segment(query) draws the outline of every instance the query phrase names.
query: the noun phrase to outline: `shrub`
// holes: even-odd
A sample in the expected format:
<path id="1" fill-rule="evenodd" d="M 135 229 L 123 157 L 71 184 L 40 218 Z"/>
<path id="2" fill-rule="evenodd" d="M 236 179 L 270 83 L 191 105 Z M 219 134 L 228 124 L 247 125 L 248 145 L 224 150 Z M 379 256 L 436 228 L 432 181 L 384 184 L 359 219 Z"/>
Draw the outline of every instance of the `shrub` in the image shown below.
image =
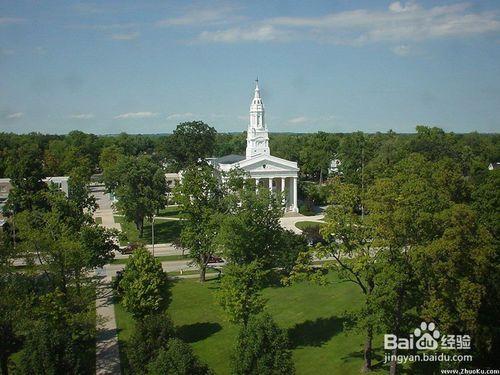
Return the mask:
<path id="1" fill-rule="evenodd" d="M 134 373 L 140 374 L 145 373 L 147 365 L 158 354 L 160 350 L 167 348 L 168 340 L 176 335 L 173 323 L 167 315 L 163 314 L 155 314 L 149 315 L 140 320 L 136 324 L 135 329 L 127 345 L 127 355 L 130 366 Z"/>
<path id="2" fill-rule="evenodd" d="M 208 367 L 197 358 L 190 346 L 181 340 L 176 338 L 171 338 L 168 343 L 168 349 L 160 349 L 157 356 L 154 361 L 149 364 L 148 369 L 148 373 L 151 375 L 209 375 L 213 373 Z"/>
<path id="3" fill-rule="evenodd" d="M 233 373 L 239 375 L 290 375 L 295 373 L 291 352 L 289 348 L 288 338 L 285 332 L 277 326 L 269 314 L 262 314 L 251 317 L 247 325 L 242 328 L 238 336 L 235 351 L 232 357 L 232 363 Z"/>

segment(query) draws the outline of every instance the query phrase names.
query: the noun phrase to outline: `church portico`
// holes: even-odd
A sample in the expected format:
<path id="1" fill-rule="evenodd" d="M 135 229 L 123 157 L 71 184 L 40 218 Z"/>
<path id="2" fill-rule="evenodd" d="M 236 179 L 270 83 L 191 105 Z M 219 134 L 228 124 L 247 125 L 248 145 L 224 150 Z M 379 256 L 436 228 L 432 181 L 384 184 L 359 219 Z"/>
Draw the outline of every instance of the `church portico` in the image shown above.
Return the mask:
<path id="1" fill-rule="evenodd" d="M 285 211 L 298 212 L 297 199 L 297 182 L 299 169 L 296 162 L 291 161 L 270 155 L 268 128 L 264 116 L 264 107 L 257 80 L 253 99 L 250 106 L 250 119 L 247 131 L 247 139 L 246 156 L 234 155 L 228 155 L 211 161 L 220 170 L 226 172 L 234 168 L 239 168 L 246 172 L 250 178 L 254 179 L 257 187 L 268 188 L 271 192 L 284 193 L 284 201 Z"/>

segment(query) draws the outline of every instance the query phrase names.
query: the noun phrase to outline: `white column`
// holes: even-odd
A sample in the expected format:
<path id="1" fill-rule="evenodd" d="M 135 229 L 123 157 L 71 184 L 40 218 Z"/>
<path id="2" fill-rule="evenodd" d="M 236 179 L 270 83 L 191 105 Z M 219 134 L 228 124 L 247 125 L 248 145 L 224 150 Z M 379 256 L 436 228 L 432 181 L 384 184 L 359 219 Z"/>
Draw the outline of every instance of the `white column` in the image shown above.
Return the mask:
<path id="1" fill-rule="evenodd" d="M 256 191 L 258 191 L 259 187 L 259 185 L 260 179 L 256 178 L 255 177 L 256 185 Z"/>
<path id="2" fill-rule="evenodd" d="M 293 180 L 293 210 L 294 212 L 298 212 L 297 199 L 297 177 L 294 177 Z"/>
<path id="3" fill-rule="evenodd" d="M 281 192 L 283 196 L 283 204 L 285 208 L 285 210 L 287 209 L 286 205 L 287 203 L 287 199 L 285 194 L 283 194 L 285 191 L 285 178 L 283 177 L 281 177 Z"/>
<path id="4" fill-rule="evenodd" d="M 270 176 L 268 179 L 268 183 L 269 191 L 272 192 L 272 186 L 273 180 Z"/>

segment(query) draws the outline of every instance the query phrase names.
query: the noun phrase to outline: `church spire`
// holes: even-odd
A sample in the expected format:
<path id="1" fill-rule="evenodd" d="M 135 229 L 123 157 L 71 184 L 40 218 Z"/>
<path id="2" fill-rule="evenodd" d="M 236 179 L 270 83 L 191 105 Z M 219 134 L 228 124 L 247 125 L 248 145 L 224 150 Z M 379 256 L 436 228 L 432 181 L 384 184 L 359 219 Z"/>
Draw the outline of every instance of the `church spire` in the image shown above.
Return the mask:
<path id="1" fill-rule="evenodd" d="M 258 76 L 255 81 L 255 90 L 254 99 L 259 98 L 260 98 L 260 90 L 258 85 L 259 79 L 258 81 Z"/>
<path id="2" fill-rule="evenodd" d="M 246 157 L 249 158 L 261 154 L 269 155 L 268 132 L 264 116 L 265 111 L 262 99 L 260 95 L 260 91 L 258 83 L 258 77 L 256 78 L 254 97 L 252 100 L 250 107 L 250 121 L 247 133 L 247 144 Z"/>

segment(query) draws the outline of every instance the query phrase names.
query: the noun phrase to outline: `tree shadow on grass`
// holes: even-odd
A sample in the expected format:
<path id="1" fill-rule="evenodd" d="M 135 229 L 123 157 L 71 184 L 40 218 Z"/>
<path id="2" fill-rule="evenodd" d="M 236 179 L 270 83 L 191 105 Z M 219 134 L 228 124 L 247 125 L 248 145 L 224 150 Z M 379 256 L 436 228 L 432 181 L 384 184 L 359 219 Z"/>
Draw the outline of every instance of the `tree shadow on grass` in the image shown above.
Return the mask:
<path id="1" fill-rule="evenodd" d="M 388 370 L 388 365 L 384 364 L 384 358 L 383 351 L 379 348 L 374 347 L 372 353 L 372 370 L 383 369 Z M 361 360 L 361 366 L 364 362 L 364 353 L 363 348 L 361 345 L 359 351 L 352 352 L 341 358 L 342 362 L 349 362 L 353 360 Z"/>
<path id="2" fill-rule="evenodd" d="M 201 323 L 197 323 L 186 325 L 181 326 L 177 328 L 177 333 L 180 338 L 184 341 L 188 343 L 192 343 L 203 340 L 207 338 L 221 330 L 222 326 L 218 323 L 210 322 L 205 322 Z"/>
<path id="3" fill-rule="evenodd" d="M 297 324 L 292 328 L 288 330 L 289 335 L 292 346 L 294 348 L 306 346 L 321 346 L 328 341 L 335 335 L 343 331 L 343 329 L 345 318 L 341 318 L 332 316 L 328 318 L 319 318 L 314 321 L 310 320 Z"/>

